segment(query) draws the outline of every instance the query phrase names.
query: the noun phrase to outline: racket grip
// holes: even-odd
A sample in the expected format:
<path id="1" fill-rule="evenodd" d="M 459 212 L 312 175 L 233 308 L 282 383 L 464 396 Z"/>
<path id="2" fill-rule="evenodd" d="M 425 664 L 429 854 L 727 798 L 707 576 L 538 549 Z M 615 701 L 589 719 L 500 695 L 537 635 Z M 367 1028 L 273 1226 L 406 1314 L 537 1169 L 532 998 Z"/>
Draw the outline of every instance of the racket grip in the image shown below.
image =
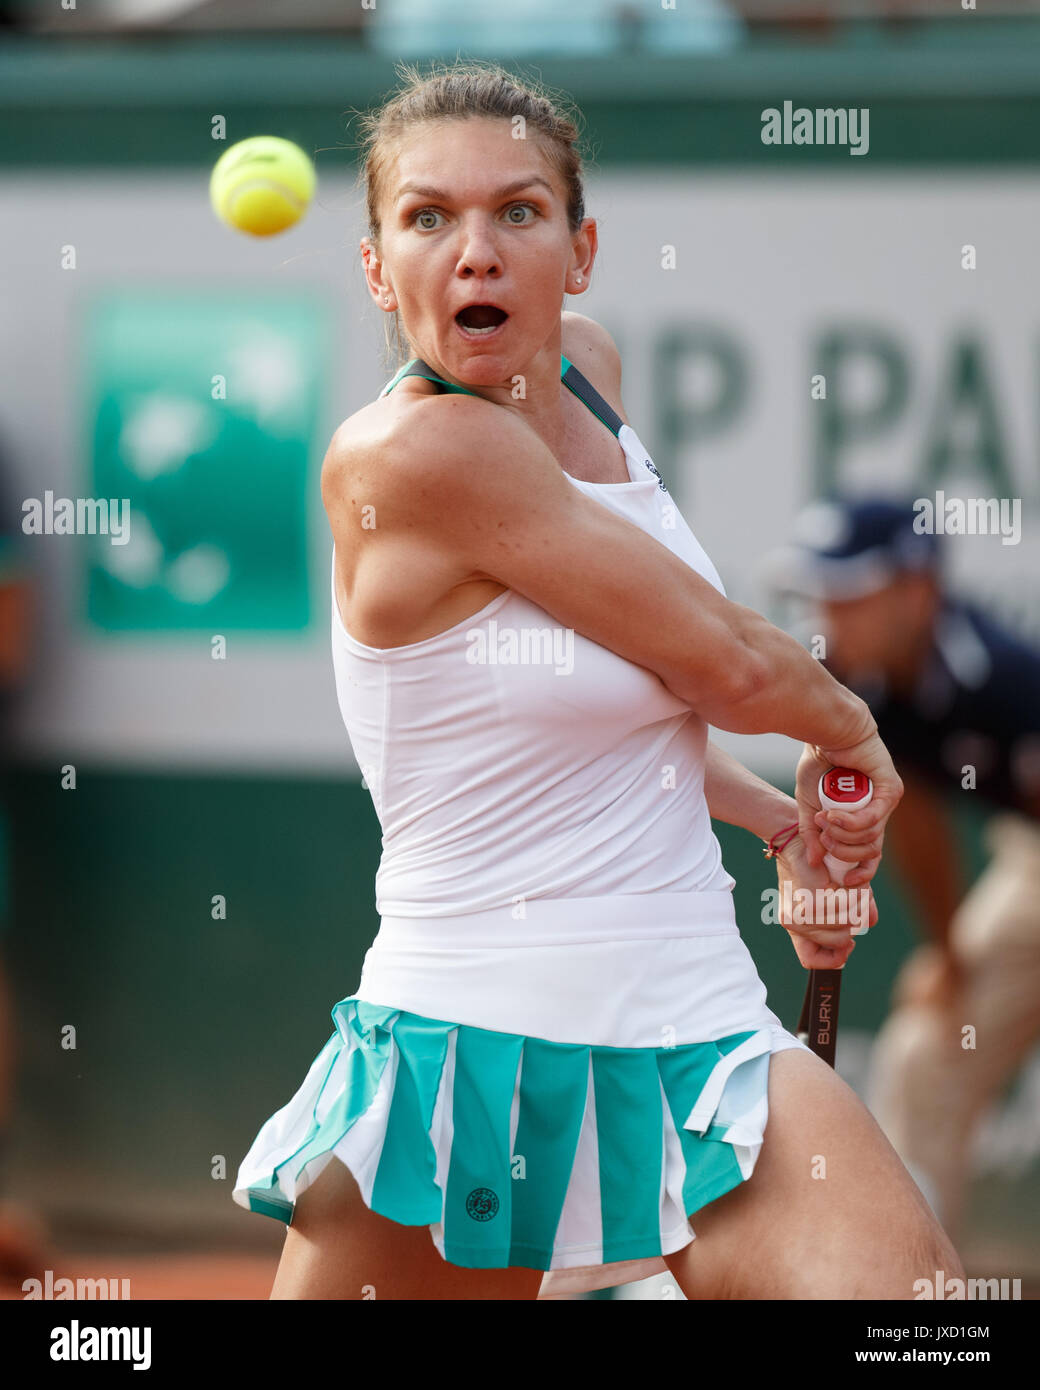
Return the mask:
<path id="1" fill-rule="evenodd" d="M 848 861 L 840 860 L 828 853 L 824 857 L 824 862 L 833 881 L 839 885 L 843 884 L 846 874 L 858 867 L 858 863 L 854 864 Z"/>
<path id="2" fill-rule="evenodd" d="M 832 768 L 820 778 L 818 793 L 822 809 L 857 810 L 869 804 L 873 794 L 873 787 L 868 776 L 850 769 Z M 859 867 L 858 863 L 838 859 L 827 852 L 824 857 L 824 863 L 833 881 L 840 886 L 844 883 L 846 875 Z M 870 928 L 863 926 L 850 929 L 850 935 L 856 936 L 865 934 Z"/>

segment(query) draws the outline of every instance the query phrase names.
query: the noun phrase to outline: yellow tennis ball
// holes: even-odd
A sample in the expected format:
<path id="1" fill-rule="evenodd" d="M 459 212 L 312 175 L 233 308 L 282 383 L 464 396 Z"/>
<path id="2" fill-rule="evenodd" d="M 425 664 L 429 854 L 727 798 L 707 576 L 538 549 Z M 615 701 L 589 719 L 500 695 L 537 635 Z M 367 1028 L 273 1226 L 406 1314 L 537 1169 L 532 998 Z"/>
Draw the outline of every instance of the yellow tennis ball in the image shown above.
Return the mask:
<path id="1" fill-rule="evenodd" d="M 307 209 L 315 189 L 316 176 L 313 164 L 303 149 L 291 141 L 276 136 L 255 136 L 236 143 L 224 152 L 213 167 L 210 183 L 210 198 L 217 216 L 228 225 L 255 236 L 267 236 L 281 232 L 298 221 Z"/>

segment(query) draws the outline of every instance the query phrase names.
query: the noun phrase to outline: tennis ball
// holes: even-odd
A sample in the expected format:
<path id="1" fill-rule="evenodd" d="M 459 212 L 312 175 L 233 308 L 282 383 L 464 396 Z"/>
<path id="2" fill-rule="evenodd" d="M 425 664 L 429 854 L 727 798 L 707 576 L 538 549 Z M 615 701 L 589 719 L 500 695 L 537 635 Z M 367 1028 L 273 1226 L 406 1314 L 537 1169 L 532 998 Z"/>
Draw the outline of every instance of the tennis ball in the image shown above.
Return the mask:
<path id="1" fill-rule="evenodd" d="M 213 208 L 220 220 L 239 230 L 260 237 L 278 233 L 297 222 L 307 209 L 317 183 L 314 166 L 304 150 L 291 141 L 276 136 L 255 136 L 236 143 L 224 152 L 213 167 L 210 183 L 210 195 Z"/>

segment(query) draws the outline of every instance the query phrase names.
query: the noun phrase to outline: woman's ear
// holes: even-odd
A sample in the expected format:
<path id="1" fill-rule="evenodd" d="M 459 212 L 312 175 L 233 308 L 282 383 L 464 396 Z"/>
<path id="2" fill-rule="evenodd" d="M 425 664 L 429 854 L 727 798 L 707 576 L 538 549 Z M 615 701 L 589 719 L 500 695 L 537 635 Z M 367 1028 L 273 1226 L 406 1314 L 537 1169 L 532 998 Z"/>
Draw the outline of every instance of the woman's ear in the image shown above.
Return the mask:
<path id="1" fill-rule="evenodd" d="M 390 307 L 389 302 L 392 292 L 389 286 L 383 281 L 383 266 L 376 247 L 369 236 L 361 238 L 360 248 L 366 280 L 370 293 L 382 309 Z"/>

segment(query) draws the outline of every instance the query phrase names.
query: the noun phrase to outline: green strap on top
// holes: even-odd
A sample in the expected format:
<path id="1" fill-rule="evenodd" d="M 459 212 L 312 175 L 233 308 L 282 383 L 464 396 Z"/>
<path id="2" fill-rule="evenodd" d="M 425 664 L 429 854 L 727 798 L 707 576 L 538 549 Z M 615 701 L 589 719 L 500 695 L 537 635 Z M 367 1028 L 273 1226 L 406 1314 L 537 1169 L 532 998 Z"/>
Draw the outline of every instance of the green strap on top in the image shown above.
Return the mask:
<path id="1" fill-rule="evenodd" d="M 617 436 L 624 423 L 620 417 L 580 372 L 565 356 L 561 356 L 561 381 Z M 380 394 L 388 394 L 405 376 L 414 375 L 439 383 L 450 393 L 477 395 L 477 393 L 459 385 L 446 381 L 435 374 L 422 359 L 414 358 L 402 367 Z"/>

